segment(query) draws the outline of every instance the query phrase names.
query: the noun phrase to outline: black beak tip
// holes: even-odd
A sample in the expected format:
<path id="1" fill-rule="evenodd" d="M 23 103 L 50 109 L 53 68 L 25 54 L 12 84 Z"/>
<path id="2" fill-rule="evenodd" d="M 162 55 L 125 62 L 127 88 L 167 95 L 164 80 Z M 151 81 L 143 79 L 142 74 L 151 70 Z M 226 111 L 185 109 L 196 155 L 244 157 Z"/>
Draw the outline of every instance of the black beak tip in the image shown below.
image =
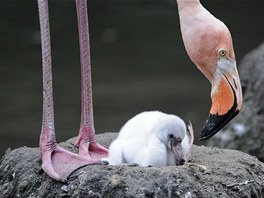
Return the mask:
<path id="1" fill-rule="evenodd" d="M 201 132 L 200 140 L 206 140 L 213 136 L 214 135 L 219 131 L 230 121 L 239 113 L 239 110 L 232 108 L 226 114 L 222 115 L 217 115 L 209 114 L 209 117 L 204 126 Z"/>
<path id="2" fill-rule="evenodd" d="M 206 131 L 202 130 L 200 137 L 199 141 L 200 139 L 200 141 L 209 139 L 211 137 L 217 133 L 219 131 Z"/>

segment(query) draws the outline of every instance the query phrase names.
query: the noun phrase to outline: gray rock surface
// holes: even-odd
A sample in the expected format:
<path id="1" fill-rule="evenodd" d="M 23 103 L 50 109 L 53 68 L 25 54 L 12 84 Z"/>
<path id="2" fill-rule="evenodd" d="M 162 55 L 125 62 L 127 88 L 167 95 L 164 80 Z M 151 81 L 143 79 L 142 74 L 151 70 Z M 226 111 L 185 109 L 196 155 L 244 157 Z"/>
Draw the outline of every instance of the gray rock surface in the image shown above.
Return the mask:
<path id="1" fill-rule="evenodd" d="M 209 142 L 209 146 L 216 146 L 233 149 L 240 150 L 255 156 L 264 163 L 264 94 L 264 44 L 263 44 L 257 48 L 246 55 L 243 59 L 240 64 L 239 70 L 243 91 L 244 103 L 241 111 L 233 121 L 225 128 L 220 132 Z"/>
<path id="2" fill-rule="evenodd" d="M 23 147 L 12 151 L 8 151 L 2 160 L 0 167 L 0 197 L 87 197 L 172 197 L 182 197 L 187 198 L 204 197 L 208 198 L 213 197 L 264 197 L 264 164 L 254 157 L 239 151 L 205 147 L 194 145 L 191 157 L 190 162 L 182 166 L 154 167 L 138 167 L 99 165 L 86 166 L 76 171 L 71 175 L 66 183 L 57 182 L 48 177 L 41 169 L 41 160 L 39 148 L 31 148 Z M 110 142 L 116 137 L 116 133 L 106 133 L 97 136 L 98 142 L 105 146 L 109 146 Z M 77 151 L 73 144 L 75 139 L 73 138 L 64 143 L 59 144 L 63 147 L 76 152 Z"/>

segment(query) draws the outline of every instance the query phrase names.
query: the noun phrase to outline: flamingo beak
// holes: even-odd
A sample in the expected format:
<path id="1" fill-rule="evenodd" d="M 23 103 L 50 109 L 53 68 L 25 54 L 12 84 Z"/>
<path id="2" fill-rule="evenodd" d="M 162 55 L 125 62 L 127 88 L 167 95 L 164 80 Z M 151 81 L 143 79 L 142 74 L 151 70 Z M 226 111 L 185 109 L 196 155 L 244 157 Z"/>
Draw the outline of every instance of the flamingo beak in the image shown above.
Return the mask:
<path id="1" fill-rule="evenodd" d="M 211 95 L 212 101 L 212 105 L 209 116 L 202 130 L 200 140 L 205 140 L 213 136 L 238 114 L 241 108 L 242 104 L 242 91 L 238 73 L 235 60 L 227 57 L 218 58 L 217 67 L 212 84 L 212 91 Z"/>
<path id="2" fill-rule="evenodd" d="M 182 142 L 177 141 L 176 138 L 172 138 L 174 139 L 170 140 L 170 145 L 172 153 L 175 155 L 176 160 L 176 164 L 178 165 L 182 165 L 186 162 L 185 161 L 183 158 L 183 149 L 181 143 Z"/>

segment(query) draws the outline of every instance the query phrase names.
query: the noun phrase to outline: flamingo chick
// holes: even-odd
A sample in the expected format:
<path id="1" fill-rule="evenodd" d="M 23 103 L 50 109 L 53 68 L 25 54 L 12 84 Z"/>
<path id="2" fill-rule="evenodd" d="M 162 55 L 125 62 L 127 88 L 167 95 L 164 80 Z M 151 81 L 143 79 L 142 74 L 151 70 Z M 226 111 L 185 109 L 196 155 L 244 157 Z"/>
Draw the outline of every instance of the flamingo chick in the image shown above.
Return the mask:
<path id="1" fill-rule="evenodd" d="M 149 111 L 147 112 L 143 112 L 130 119 L 121 129 L 116 140 L 113 141 L 109 149 L 109 155 L 106 161 L 111 165 L 120 165 L 124 163 L 133 164 L 137 164 L 140 166 L 154 166 L 177 165 L 182 165 L 188 158 L 194 137 L 193 134 L 192 125 L 188 126 L 189 130 L 186 130 L 186 125 L 182 119 L 175 115 L 167 114 L 157 111 Z"/>
<path id="2" fill-rule="evenodd" d="M 209 138 L 215 134 L 220 130 L 239 113 L 242 105 L 242 93 L 240 81 L 237 69 L 235 55 L 233 47 L 231 34 L 225 24 L 216 18 L 202 6 L 199 0 L 177 0 L 182 37 L 187 52 L 190 58 L 198 68 L 207 78 L 211 82 L 212 86 L 211 92 L 212 106 L 210 112 L 209 117 L 204 126 L 201 133 L 201 141 Z"/>

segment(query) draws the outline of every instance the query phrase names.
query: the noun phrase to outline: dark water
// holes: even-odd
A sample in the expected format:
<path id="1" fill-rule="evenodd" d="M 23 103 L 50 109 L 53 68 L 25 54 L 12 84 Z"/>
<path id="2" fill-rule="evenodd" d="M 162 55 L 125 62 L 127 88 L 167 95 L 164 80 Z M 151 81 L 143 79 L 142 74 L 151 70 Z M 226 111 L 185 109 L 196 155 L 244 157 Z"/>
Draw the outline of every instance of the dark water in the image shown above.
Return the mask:
<path id="1" fill-rule="evenodd" d="M 210 107 L 210 84 L 191 62 L 187 56 L 181 38 L 175 0 L 152 1 L 140 0 L 109 0 L 105 1 L 95 0 L 89 0 L 90 35 L 91 39 L 93 88 L 95 121 L 96 132 L 118 131 L 122 124 L 137 113 L 146 110 L 158 110 L 179 115 L 186 120 L 191 120 L 198 138 L 202 126 L 207 117 Z M 42 108 L 42 88 L 41 57 L 37 5 L 36 1 L 26 0 L 1 0 L 0 7 L 0 157 L 9 146 L 13 149 L 24 145 L 38 147 L 38 137 L 40 132 Z M 51 0 L 50 5 L 50 13 L 52 38 L 53 69 L 55 100 L 55 118 L 57 141 L 62 141 L 77 135 L 80 116 L 80 74 L 78 40 L 75 5 L 74 0 Z M 264 39 L 264 1 L 246 1 L 232 0 L 226 1 L 201 1 L 212 13 L 226 23 L 232 33 L 238 63 L 246 52 L 258 46 Z"/>

